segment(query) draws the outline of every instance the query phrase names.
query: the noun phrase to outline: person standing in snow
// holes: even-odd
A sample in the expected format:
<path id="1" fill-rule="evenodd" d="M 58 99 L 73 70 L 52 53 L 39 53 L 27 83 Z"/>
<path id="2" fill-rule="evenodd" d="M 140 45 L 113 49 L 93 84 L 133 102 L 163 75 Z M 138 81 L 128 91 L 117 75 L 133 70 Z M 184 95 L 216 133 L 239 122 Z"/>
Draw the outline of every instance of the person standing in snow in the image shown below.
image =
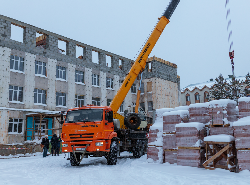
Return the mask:
<path id="1" fill-rule="evenodd" d="M 61 143 L 61 138 L 59 136 L 57 146 L 56 148 L 55 155 L 57 154 L 59 156 L 60 147 Z"/>
<path id="2" fill-rule="evenodd" d="M 52 145 L 51 152 L 52 156 L 55 154 L 56 157 L 56 151 L 58 144 L 59 140 L 58 142 L 58 138 L 56 134 L 55 133 L 51 139 L 51 147 Z"/>
<path id="3" fill-rule="evenodd" d="M 42 140 L 41 144 L 43 148 L 43 157 L 46 157 L 47 156 L 47 152 L 49 148 L 49 142 L 48 135 L 45 135 L 45 136 Z"/>

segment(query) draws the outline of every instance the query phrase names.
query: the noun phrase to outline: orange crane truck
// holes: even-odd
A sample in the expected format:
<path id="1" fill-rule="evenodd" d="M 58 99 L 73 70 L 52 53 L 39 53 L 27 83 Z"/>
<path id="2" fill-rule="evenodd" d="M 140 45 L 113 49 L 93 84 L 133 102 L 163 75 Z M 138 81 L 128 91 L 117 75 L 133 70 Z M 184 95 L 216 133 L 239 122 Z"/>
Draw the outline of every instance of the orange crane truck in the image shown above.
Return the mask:
<path id="1" fill-rule="evenodd" d="M 62 123 L 62 131 L 61 135 L 62 143 L 62 152 L 71 154 L 69 159 L 72 166 L 76 166 L 80 164 L 81 160 L 85 157 L 92 156 L 96 157 L 105 156 L 109 165 L 115 165 L 117 161 L 117 156 L 119 152 L 126 151 L 132 152 L 134 157 L 139 157 L 143 155 L 146 147 L 147 147 L 147 142 L 146 131 L 139 129 L 141 121 L 140 116 L 136 113 L 129 113 L 124 117 L 117 113 L 118 110 L 139 73 L 144 70 L 148 56 L 151 52 L 165 27 L 169 22 L 171 16 L 180 1 L 181 0 L 171 0 L 170 3 L 165 12 L 158 22 L 154 29 L 123 82 L 120 88 L 109 106 L 99 106 L 89 105 L 77 108 L 70 109 L 67 111 L 66 118 Z"/>

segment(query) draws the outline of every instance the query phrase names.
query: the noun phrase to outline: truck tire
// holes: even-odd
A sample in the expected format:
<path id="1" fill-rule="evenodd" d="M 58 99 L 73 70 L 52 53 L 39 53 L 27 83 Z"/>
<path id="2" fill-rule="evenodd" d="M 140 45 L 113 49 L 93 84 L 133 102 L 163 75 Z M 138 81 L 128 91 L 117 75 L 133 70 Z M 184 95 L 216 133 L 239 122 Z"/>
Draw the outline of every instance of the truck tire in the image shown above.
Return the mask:
<path id="1" fill-rule="evenodd" d="M 139 158 L 145 154 L 144 152 L 145 148 L 145 145 L 143 141 L 139 140 L 137 140 L 136 145 L 134 148 L 133 153 L 133 157 L 138 158 Z"/>
<path id="2" fill-rule="evenodd" d="M 77 160 L 76 160 L 74 155 L 73 152 L 70 152 L 70 160 L 71 166 L 79 166 L 80 162 L 79 163 L 80 159 L 80 154 L 79 153 L 75 153 Z"/>
<path id="3" fill-rule="evenodd" d="M 117 141 L 113 141 L 111 142 L 110 151 L 107 157 L 107 164 L 110 165 L 116 165 L 117 159 L 117 154 L 118 150 Z"/>
<path id="4" fill-rule="evenodd" d="M 124 123 L 126 127 L 132 129 L 132 130 L 136 130 L 140 125 L 141 124 L 141 120 L 139 116 L 137 115 L 139 114 L 134 113 L 131 113 L 127 114 L 127 115 L 124 120 Z"/>

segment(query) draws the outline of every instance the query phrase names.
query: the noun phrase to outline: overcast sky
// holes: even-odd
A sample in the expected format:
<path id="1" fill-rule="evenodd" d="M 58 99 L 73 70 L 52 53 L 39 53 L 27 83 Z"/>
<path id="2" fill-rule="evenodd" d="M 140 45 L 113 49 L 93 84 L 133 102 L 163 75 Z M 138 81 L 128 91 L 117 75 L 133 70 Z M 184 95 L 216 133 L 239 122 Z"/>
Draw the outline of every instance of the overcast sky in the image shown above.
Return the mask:
<path id="1" fill-rule="evenodd" d="M 41 1 L 33 0 L 0 0 L 0 14 L 10 17 L 35 26 L 64 36 L 111 52 L 131 59 L 135 59 L 141 47 L 168 5 L 170 0 L 100 0 L 45 0 Z M 191 84 L 203 82 L 207 81 L 211 78 L 216 78 L 221 73 L 225 77 L 231 74 L 231 65 L 228 53 L 229 48 L 225 4 L 225 0 L 181 0 L 159 40 L 150 55 L 158 57 L 176 64 L 178 67 L 177 72 L 181 80 L 181 88 Z M 250 46 L 250 0 L 230 0 L 229 5 L 231 12 L 230 16 L 232 23 L 233 38 L 235 54 L 235 76 L 245 76 L 250 70 L 249 64 Z"/>

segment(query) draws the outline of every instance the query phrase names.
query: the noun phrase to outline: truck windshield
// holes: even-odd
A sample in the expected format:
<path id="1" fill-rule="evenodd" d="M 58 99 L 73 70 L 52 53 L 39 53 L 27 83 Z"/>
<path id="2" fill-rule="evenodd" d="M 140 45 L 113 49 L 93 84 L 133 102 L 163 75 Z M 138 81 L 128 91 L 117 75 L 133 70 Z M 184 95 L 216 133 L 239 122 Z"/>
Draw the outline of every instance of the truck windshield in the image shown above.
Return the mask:
<path id="1" fill-rule="evenodd" d="M 69 111 L 67 114 L 66 120 L 65 121 L 66 123 L 83 122 L 89 122 L 102 121 L 103 117 L 103 110 L 101 109 L 83 109 L 81 110 L 77 110 Z"/>

